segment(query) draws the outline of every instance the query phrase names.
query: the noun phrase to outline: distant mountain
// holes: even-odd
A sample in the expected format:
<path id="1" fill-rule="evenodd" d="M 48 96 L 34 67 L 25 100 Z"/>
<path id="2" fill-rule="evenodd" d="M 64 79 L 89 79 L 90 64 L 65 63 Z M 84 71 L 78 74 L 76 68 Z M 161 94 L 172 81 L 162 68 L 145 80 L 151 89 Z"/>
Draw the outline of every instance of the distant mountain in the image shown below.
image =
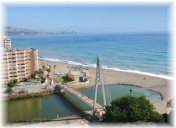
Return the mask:
<path id="1" fill-rule="evenodd" d="M 51 35 L 56 34 L 54 35 L 59 34 L 79 34 L 80 32 L 71 31 L 67 32 L 68 31 L 56 32 L 52 32 L 38 31 L 28 29 L 20 28 L 16 28 L 7 26 L 5 27 L 4 28 L 4 34 L 7 36 L 22 35 L 22 36 L 25 35 L 46 35 L 53 34 Z"/>

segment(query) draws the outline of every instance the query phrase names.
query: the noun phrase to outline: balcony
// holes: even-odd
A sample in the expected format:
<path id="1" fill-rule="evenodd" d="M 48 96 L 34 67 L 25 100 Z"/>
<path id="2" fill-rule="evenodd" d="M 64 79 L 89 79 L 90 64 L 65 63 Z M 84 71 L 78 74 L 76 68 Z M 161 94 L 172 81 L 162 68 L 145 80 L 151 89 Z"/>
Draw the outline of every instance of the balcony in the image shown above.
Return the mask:
<path id="1" fill-rule="evenodd" d="M 17 74 L 17 71 L 15 71 L 11 72 L 13 71 L 9 72 L 9 75 L 12 75 Z"/>
<path id="2" fill-rule="evenodd" d="M 25 71 L 25 68 L 21 69 L 22 68 L 18 68 L 18 71 Z"/>
<path id="3" fill-rule="evenodd" d="M 25 57 L 23 56 L 18 56 L 17 58 L 18 60 L 22 60 L 23 59 L 24 61 Z"/>
<path id="4" fill-rule="evenodd" d="M 8 68 L 11 69 L 18 67 L 17 66 L 13 64 L 9 64 Z"/>
<path id="5" fill-rule="evenodd" d="M 10 59 L 12 58 L 8 59 L 8 61 L 16 61 L 16 59 Z"/>
<path id="6" fill-rule="evenodd" d="M 2 76 L 7 77 L 8 77 L 8 73 L 4 73 L 6 74 L 2 74 Z"/>
<path id="7" fill-rule="evenodd" d="M 12 57 L 10 58 L 15 57 L 16 59 L 16 55 L 8 55 L 8 58 Z"/>
<path id="8" fill-rule="evenodd" d="M 10 75 L 10 78 L 16 78 L 16 80 L 18 76 L 16 75 Z"/>
<path id="9" fill-rule="evenodd" d="M 20 72 L 19 71 L 18 76 L 21 75 L 25 75 L 25 72 Z"/>
<path id="10" fill-rule="evenodd" d="M 18 69 L 25 69 L 27 67 L 24 65 L 18 65 Z"/>

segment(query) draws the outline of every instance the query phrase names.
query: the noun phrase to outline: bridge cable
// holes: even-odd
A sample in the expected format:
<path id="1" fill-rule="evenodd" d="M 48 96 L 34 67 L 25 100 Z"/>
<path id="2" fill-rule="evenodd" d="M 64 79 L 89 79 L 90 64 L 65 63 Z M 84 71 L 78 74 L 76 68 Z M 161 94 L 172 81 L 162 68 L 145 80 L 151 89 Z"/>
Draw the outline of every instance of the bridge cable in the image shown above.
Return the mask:
<path id="1" fill-rule="evenodd" d="M 112 100 L 111 94 L 109 89 L 109 85 L 107 85 L 107 82 L 105 72 L 106 69 L 102 69 L 102 73 L 103 81 L 105 86 L 105 90 L 107 103 L 109 106 Z"/>

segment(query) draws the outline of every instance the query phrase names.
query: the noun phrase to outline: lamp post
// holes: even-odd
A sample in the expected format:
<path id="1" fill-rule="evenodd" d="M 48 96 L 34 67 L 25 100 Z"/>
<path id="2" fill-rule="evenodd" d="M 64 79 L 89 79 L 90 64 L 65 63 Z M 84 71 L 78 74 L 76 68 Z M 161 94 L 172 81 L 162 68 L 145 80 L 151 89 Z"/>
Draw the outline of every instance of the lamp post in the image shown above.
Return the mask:
<path id="1" fill-rule="evenodd" d="M 132 90 L 130 88 L 129 92 L 130 90 L 130 97 L 131 95 Z"/>

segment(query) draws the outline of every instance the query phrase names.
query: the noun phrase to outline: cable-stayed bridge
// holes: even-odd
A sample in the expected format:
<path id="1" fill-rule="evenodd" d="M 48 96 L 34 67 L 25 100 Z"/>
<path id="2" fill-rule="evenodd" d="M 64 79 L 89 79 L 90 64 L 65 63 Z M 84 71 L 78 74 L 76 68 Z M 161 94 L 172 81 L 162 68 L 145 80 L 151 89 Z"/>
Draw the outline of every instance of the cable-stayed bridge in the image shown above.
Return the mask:
<path id="1" fill-rule="evenodd" d="M 94 101 L 89 97 L 79 92 L 70 86 L 68 85 L 58 84 L 56 85 L 57 89 L 57 90 L 61 91 L 59 92 L 65 91 L 71 94 L 76 97 L 89 106 L 93 109 L 94 105 Z M 95 113 L 97 117 L 101 118 L 102 116 L 105 112 L 104 107 L 101 105 L 97 103 L 95 104 L 94 113 Z"/>
<path id="2" fill-rule="evenodd" d="M 102 77 L 101 72 L 100 58 L 101 57 L 97 56 L 97 65 L 96 70 L 95 87 L 94 99 L 92 99 L 85 95 L 81 93 L 76 90 L 71 86 L 64 84 L 65 85 L 61 84 L 54 84 L 53 87 L 55 86 L 57 91 L 61 92 L 65 91 L 71 94 L 79 99 L 89 106 L 93 109 L 93 115 L 96 116 L 101 119 L 103 115 L 105 112 L 106 101 L 105 94 L 104 86 Z M 102 86 L 103 103 L 103 106 L 98 103 L 97 102 L 97 95 L 98 85 Z"/>

